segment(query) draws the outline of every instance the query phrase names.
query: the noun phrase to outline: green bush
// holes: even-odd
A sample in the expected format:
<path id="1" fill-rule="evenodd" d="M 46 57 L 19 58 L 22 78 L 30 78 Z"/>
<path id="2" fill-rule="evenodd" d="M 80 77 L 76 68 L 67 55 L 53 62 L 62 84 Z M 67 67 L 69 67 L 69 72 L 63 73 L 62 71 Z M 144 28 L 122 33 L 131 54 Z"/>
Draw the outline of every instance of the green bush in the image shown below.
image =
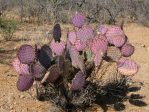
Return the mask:
<path id="1" fill-rule="evenodd" d="M 16 31 L 17 27 L 17 22 L 14 20 L 6 20 L 2 18 L 0 18 L 0 29 L 1 33 L 5 40 L 11 40 L 13 36 L 13 35 Z"/>

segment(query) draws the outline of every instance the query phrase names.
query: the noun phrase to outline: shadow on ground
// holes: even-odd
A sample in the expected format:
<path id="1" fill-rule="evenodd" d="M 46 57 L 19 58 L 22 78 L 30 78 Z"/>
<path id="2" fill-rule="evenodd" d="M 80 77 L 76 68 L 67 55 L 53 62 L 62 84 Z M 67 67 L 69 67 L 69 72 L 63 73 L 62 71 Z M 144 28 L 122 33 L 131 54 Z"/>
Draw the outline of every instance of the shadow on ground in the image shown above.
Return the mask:
<path id="1" fill-rule="evenodd" d="M 145 97 L 140 94 L 134 93 L 140 90 L 142 85 L 144 84 L 141 83 L 137 83 L 137 85 L 135 84 L 136 85 L 129 87 L 131 86 L 128 86 L 124 85 L 120 87 L 113 85 L 108 85 L 102 89 L 106 91 L 102 93 L 104 94 L 98 94 L 96 98 L 96 103 L 101 106 L 101 107 L 104 111 L 105 112 L 107 111 L 109 106 L 111 106 L 117 111 L 121 111 L 125 110 L 126 107 L 124 103 L 125 101 L 129 101 L 130 104 L 135 106 L 142 107 L 147 106 L 147 102 L 146 104 L 143 100 Z"/>
<path id="2" fill-rule="evenodd" d="M 83 111 L 84 111 L 92 106 L 92 104 L 96 104 L 100 106 L 104 112 L 106 112 L 109 110 L 109 106 L 110 107 L 116 111 L 124 111 L 126 108 L 125 101 L 130 102 L 128 103 L 135 106 L 142 107 L 147 106 L 147 103 L 142 100 L 146 97 L 134 92 L 140 91 L 139 90 L 141 89 L 142 83 L 133 84 L 130 86 L 124 84 L 117 86 L 119 85 L 110 84 L 106 86 L 103 88 L 99 88 L 95 85 L 91 83 L 89 83 L 83 91 L 72 93 L 69 98 L 71 99 L 72 97 L 71 103 L 68 103 L 62 93 L 61 95 L 60 92 L 56 91 L 55 90 L 55 89 L 50 87 L 50 89 L 46 88 L 46 90 L 47 91 L 42 94 L 40 94 L 40 99 L 41 97 L 43 98 L 38 100 L 42 101 L 52 101 L 59 107 L 64 109 L 65 111 L 70 112 L 78 112 L 78 109 L 80 109 Z M 94 92 L 98 89 L 97 88 L 99 89 L 99 93 L 97 94 Z M 95 100 L 94 102 L 90 101 L 95 99 L 94 98 L 93 95 L 96 95 Z M 43 87 L 42 89 L 45 91 L 45 90 Z M 41 92 L 41 89 L 40 90 Z"/>

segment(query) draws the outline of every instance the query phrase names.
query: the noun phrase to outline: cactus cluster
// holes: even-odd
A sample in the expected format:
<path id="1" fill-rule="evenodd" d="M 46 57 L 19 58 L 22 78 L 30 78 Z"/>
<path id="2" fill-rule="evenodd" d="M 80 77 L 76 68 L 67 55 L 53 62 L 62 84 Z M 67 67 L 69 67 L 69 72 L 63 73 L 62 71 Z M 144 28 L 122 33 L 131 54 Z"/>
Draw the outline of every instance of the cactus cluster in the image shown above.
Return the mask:
<path id="1" fill-rule="evenodd" d="M 40 46 L 36 45 L 35 46 L 27 45 L 22 45 L 19 49 L 16 57 L 13 62 L 13 65 L 17 72 L 18 72 L 19 76 L 17 83 L 17 88 L 21 91 L 25 91 L 31 88 L 34 82 L 39 83 L 44 86 L 51 84 L 58 88 L 65 97 L 67 103 L 75 105 L 72 98 L 75 97 L 71 95 L 77 94 L 74 92 L 83 91 L 90 91 L 85 89 L 89 87 L 89 82 L 94 83 L 89 80 L 93 73 L 96 74 L 95 70 L 96 71 L 100 70 L 104 61 L 108 62 L 115 63 L 116 71 L 122 76 L 126 77 L 136 74 L 138 70 L 138 66 L 130 57 L 134 52 L 134 46 L 129 43 L 125 34 L 123 30 L 120 26 L 116 25 L 109 25 L 105 24 L 101 25 L 95 30 L 93 29 L 91 25 L 87 25 L 85 22 L 85 14 L 78 12 L 72 17 L 73 28 L 74 27 L 73 31 L 68 30 L 66 39 L 67 38 L 66 42 L 62 41 L 61 38 L 62 33 L 61 29 L 60 24 L 56 24 L 53 28 L 53 40 L 47 45 Z M 91 95 L 92 96 L 85 96 L 93 99 L 97 96 Z M 108 78 L 113 77 L 112 74 L 108 73 L 112 76 L 106 77 Z M 60 89 L 62 87 L 63 91 Z M 108 79 L 112 81 L 112 79 Z M 83 104 L 78 105 L 84 105 Z"/>

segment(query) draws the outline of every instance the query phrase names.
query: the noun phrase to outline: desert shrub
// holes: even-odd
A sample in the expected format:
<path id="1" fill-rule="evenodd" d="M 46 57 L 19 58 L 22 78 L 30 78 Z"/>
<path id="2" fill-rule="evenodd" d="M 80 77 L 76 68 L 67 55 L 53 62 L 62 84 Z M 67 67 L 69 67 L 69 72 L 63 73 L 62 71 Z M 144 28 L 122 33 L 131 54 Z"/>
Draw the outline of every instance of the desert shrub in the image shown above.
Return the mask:
<path id="1" fill-rule="evenodd" d="M 14 20 L 7 20 L 0 18 L 0 29 L 1 33 L 5 40 L 11 40 L 13 36 L 13 35 L 15 32 L 17 28 L 17 22 Z"/>
<path id="2" fill-rule="evenodd" d="M 20 17 L 22 21 L 30 22 L 34 21 L 43 22 L 53 22 L 70 23 L 69 19 L 74 12 L 75 11 L 82 11 L 86 14 L 88 22 L 92 22 L 93 23 L 97 22 L 104 23 L 114 23 L 118 21 L 121 18 L 125 19 L 131 22 L 137 22 L 146 25 L 149 23 L 148 19 L 149 11 L 149 1 L 147 0 L 91 0 L 68 0 L 19 0 L 10 0 L 8 1 L 4 0 L 0 0 L 0 9 L 2 14 L 10 10 L 18 10 L 18 14 Z"/>

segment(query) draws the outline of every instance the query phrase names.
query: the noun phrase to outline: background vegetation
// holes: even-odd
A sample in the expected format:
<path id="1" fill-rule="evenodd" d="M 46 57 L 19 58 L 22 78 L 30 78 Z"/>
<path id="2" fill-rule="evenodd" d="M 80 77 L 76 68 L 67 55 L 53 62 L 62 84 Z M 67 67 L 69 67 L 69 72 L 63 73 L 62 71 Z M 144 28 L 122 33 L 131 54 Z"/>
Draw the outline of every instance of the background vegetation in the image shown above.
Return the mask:
<path id="1" fill-rule="evenodd" d="M 17 30 L 17 26 L 19 22 L 24 23 L 33 23 L 37 24 L 46 23 L 50 23 L 54 24 L 55 22 L 64 23 L 70 23 L 71 18 L 73 14 L 77 11 L 81 11 L 86 14 L 88 24 L 89 23 L 95 23 L 104 24 L 102 23 L 114 24 L 119 21 L 124 20 L 124 22 L 133 22 L 140 23 L 146 26 L 149 26 L 149 0 L 0 0 L 0 32 L 2 36 L 3 36 L 5 40 L 9 40 L 13 37 L 13 33 Z"/>
<path id="2" fill-rule="evenodd" d="M 3 16 L 9 11 L 15 11 L 18 16 L 19 16 L 21 21 L 26 22 L 31 22 L 35 21 L 39 23 L 40 22 L 59 22 L 68 23 L 70 22 L 70 18 L 71 16 L 76 10 L 85 12 L 86 13 L 88 22 L 89 22 L 112 23 L 117 21 L 122 18 L 126 20 L 126 21 L 142 23 L 142 24 L 147 25 L 149 24 L 149 0 L 0 0 L 0 11 L 1 11 L 0 15 Z"/>

